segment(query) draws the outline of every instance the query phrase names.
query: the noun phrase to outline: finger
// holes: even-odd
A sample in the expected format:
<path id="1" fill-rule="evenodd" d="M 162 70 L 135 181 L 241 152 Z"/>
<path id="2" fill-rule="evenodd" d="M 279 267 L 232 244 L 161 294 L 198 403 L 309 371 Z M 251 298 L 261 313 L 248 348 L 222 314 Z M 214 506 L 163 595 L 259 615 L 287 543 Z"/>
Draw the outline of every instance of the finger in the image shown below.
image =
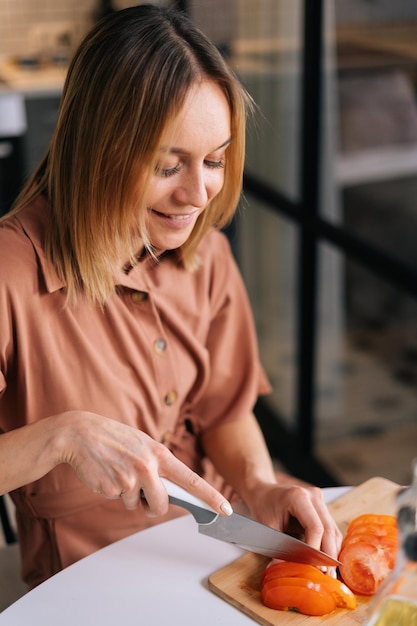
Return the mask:
<path id="1" fill-rule="evenodd" d="M 126 491 L 122 490 L 120 494 L 120 498 L 122 499 L 123 503 L 128 510 L 132 510 L 136 509 L 139 505 L 140 497 L 140 490 L 135 488 L 134 490 Z"/>
<path id="2" fill-rule="evenodd" d="M 339 530 L 335 524 L 331 528 L 325 529 L 322 542 L 322 550 L 337 559 L 340 552 L 341 546 L 342 536 Z"/>
<path id="3" fill-rule="evenodd" d="M 210 507 L 219 513 L 227 516 L 233 514 L 233 508 L 229 501 L 217 490 L 200 476 L 191 470 L 185 465 L 183 470 L 178 478 L 172 481 L 177 484 L 191 494 L 207 503 Z"/>
<path id="4" fill-rule="evenodd" d="M 322 550 L 337 558 L 340 551 L 343 536 L 332 516 L 325 502 L 321 490 L 320 493 L 320 498 L 317 499 L 315 503 L 316 509 L 323 524 L 324 532 L 322 540 Z"/>
<path id="5" fill-rule="evenodd" d="M 143 486 L 141 490 L 139 490 L 139 495 L 144 512 L 149 517 L 157 517 L 166 514 L 169 506 L 168 495 L 165 488 L 158 475 L 147 477 L 146 481 L 143 482 Z"/>
<path id="6" fill-rule="evenodd" d="M 318 522 L 314 522 L 314 524 L 311 524 L 305 528 L 305 539 L 306 543 L 319 550 L 321 549 L 324 532 L 323 527 L 318 517 Z"/>
<path id="7" fill-rule="evenodd" d="M 180 461 L 168 450 L 164 447 L 164 456 L 159 458 L 159 475 L 171 481 L 184 489 L 191 494 L 207 503 L 212 509 L 221 514 L 230 515 L 233 513 L 233 508 L 229 501 L 216 489 L 205 480 L 198 474 L 192 470 L 185 464 Z"/>
<path id="8" fill-rule="evenodd" d="M 290 487 L 290 504 L 289 513 L 295 517 L 304 529 L 306 543 L 317 549 L 321 549 L 322 540 L 324 532 L 324 527 L 319 514 L 312 502 L 310 492 L 306 489 L 300 486 Z"/>
<path id="9" fill-rule="evenodd" d="M 292 513 L 298 520 L 305 530 L 305 541 L 317 549 L 321 549 L 336 558 L 340 550 L 341 540 L 341 534 L 331 515 L 324 501 L 321 490 L 315 488 L 306 490 L 296 486 L 292 495 L 294 509 Z"/>
<path id="10" fill-rule="evenodd" d="M 306 542 L 322 550 L 331 556 L 337 558 L 339 554 L 341 545 L 341 534 L 334 521 L 328 522 L 319 517 L 320 521 L 321 531 L 318 526 L 307 528 L 305 534 Z"/>

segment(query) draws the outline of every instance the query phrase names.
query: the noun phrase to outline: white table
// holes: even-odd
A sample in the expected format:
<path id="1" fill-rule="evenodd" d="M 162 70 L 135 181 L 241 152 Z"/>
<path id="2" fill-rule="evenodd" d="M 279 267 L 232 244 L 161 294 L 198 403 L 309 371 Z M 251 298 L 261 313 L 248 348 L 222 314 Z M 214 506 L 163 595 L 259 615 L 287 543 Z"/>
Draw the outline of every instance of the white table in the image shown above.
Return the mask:
<path id="1" fill-rule="evenodd" d="M 167 626 L 179 624 L 183 626 L 236 626 L 253 625 L 254 621 L 210 591 L 207 585 L 207 577 L 240 556 L 244 551 L 230 545 L 199 534 L 196 523 L 190 514 L 172 521 L 158 525 L 115 543 L 68 567 L 24 596 L 0 614 L 0 626 L 126 626 Z M 332 488 L 324 490 L 327 503 L 343 494 L 349 488 Z"/>

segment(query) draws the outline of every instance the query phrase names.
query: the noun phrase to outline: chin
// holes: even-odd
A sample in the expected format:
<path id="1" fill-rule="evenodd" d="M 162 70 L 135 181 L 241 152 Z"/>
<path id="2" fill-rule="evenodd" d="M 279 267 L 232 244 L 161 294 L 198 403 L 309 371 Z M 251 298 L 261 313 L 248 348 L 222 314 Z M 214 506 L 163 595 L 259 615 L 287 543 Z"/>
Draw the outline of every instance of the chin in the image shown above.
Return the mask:
<path id="1" fill-rule="evenodd" d="M 191 232 L 186 235 L 188 236 L 176 237 L 171 237 L 159 238 L 150 236 L 150 240 L 154 249 L 163 251 L 170 250 L 174 250 L 179 248 L 185 244 L 189 237 Z"/>

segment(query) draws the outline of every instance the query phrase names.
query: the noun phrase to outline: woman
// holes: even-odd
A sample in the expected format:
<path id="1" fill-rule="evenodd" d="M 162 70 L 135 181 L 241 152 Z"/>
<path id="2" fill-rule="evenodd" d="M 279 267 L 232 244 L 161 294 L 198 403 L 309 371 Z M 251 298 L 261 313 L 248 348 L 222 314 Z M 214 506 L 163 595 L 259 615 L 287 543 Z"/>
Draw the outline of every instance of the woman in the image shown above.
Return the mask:
<path id="1" fill-rule="evenodd" d="M 168 10 L 145 5 L 121 11 L 97 24 L 82 42 L 69 69 L 55 133 L 45 157 L 0 227 L 0 491 L 11 492 L 16 505 L 24 578 L 31 588 L 62 568 L 110 542 L 179 514 L 169 506 L 160 475 L 176 482 L 225 515 L 232 511 L 224 495 L 238 494 L 259 520 L 282 529 L 293 515 L 306 530 L 306 540 L 336 556 L 341 539 L 317 489 L 303 488 L 284 477 L 279 485 L 252 410 L 257 396 L 270 390 L 258 359 L 255 331 L 244 288 L 226 240 L 218 230 L 231 219 L 241 192 L 246 114 L 251 102 L 216 50 L 186 18 Z M 147 502 L 138 497 L 142 488 Z"/>

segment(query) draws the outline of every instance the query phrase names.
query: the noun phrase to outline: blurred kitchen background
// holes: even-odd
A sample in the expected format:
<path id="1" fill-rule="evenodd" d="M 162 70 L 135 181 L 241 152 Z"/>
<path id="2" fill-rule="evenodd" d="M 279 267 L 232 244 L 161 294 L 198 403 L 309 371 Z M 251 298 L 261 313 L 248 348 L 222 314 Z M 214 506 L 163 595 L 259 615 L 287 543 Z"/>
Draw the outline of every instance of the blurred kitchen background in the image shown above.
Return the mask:
<path id="1" fill-rule="evenodd" d="M 228 232 L 253 305 L 262 359 L 273 386 L 273 394 L 258 403 L 256 413 L 278 466 L 322 486 L 338 484 L 355 485 L 377 474 L 403 484 L 409 482 L 411 462 L 417 452 L 417 0 L 185 0 L 171 3 L 188 12 L 195 21 L 213 39 L 254 98 L 259 110 L 249 128 L 244 199 Z M 55 123 L 60 95 L 69 60 L 81 36 L 100 14 L 138 3 L 118 0 L 0 0 L 0 214 L 8 209 L 20 185 L 44 153 Z"/>

